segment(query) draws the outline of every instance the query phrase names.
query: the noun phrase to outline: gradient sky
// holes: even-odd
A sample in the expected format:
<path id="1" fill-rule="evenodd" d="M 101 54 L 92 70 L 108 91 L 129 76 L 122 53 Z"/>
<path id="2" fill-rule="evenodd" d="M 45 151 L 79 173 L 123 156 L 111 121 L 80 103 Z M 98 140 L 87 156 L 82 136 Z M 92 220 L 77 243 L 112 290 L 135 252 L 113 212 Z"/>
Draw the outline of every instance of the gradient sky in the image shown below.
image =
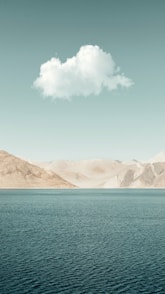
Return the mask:
<path id="1" fill-rule="evenodd" d="M 165 120 L 165 92 L 164 88 L 165 82 L 165 0 L 104 0 L 100 1 L 60 0 L 0 0 L 0 148 L 14 154 L 28 159 L 37 160 L 71 159 L 109 158 L 127 160 L 135 158 L 145 160 L 165 149 L 165 138 L 164 134 Z M 66 58 L 74 56 L 78 51 L 80 47 L 88 44 L 97 45 L 106 52 L 110 52 L 116 63 L 126 75 L 136 83 L 128 89 L 119 89 L 112 92 L 104 91 L 99 96 L 80 97 L 73 97 L 72 101 L 58 100 L 53 101 L 49 98 L 43 98 L 37 90 L 32 87 L 34 80 L 38 77 L 40 65 L 56 55 L 64 62 Z"/>

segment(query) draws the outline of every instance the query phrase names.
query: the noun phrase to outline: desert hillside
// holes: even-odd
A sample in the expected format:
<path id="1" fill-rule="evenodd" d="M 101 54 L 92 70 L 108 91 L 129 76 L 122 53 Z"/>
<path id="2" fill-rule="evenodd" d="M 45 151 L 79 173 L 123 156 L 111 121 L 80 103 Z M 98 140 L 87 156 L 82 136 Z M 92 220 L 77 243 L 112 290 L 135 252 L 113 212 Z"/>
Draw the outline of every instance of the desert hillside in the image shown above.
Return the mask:
<path id="1" fill-rule="evenodd" d="M 12 155 L 4 151 L 0 151 L 0 188 L 73 188 L 74 186 L 60 176 L 51 171 L 47 171 L 26 161 Z"/>
<path id="2" fill-rule="evenodd" d="M 138 188 L 165 188 L 165 161 L 163 156 L 158 156 L 159 160 L 157 163 L 155 160 L 146 162 L 140 162 L 135 160 L 128 162 L 124 162 L 109 160 L 98 160 L 68 161 L 60 160 L 62 161 L 54 161 L 46 163 L 40 163 L 39 165 L 49 171 L 52 171 L 59 175 L 66 180 L 77 186 L 81 188 L 119 188 L 123 187 Z"/>
<path id="3" fill-rule="evenodd" d="M 94 160 L 68 161 L 64 160 L 39 163 L 32 163 L 12 155 L 4 151 L 0 151 L 0 188 L 72 188 L 76 187 L 83 188 L 127 188 L 125 187 L 134 188 L 165 188 L 165 166 L 164 153 L 162 152 L 147 162 L 142 162 L 134 160 L 129 162 L 123 162 L 116 160 L 106 160 L 98 159 Z"/>

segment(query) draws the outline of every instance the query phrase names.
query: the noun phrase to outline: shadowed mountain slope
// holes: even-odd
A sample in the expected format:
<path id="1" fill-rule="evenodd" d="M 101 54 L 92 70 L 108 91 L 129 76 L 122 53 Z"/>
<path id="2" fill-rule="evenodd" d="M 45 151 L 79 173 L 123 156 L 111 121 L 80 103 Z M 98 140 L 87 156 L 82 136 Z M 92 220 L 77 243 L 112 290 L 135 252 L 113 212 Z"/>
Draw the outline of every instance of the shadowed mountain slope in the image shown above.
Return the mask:
<path id="1" fill-rule="evenodd" d="M 0 188 L 73 188 L 74 186 L 67 181 L 65 180 L 61 177 L 53 172 L 44 170 L 38 166 L 32 164 L 26 161 L 14 156 L 4 151 L 0 151 Z"/>

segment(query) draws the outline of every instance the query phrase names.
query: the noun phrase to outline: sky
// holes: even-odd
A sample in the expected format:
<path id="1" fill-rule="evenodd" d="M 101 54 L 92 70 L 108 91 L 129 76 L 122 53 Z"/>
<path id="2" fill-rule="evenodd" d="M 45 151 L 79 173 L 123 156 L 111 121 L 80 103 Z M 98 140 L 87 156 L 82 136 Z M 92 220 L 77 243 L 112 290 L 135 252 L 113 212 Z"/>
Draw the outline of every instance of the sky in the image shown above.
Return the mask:
<path id="1" fill-rule="evenodd" d="M 0 149 L 24 158 L 39 161 L 45 161 L 61 159 L 75 160 L 100 158 L 107 159 L 132 160 L 130 159 L 146 160 L 165 149 L 165 138 L 164 134 L 165 120 L 165 57 L 165 21 L 164 17 L 165 9 L 165 0 L 104 0 L 100 1 L 60 0 L 0 0 Z"/>

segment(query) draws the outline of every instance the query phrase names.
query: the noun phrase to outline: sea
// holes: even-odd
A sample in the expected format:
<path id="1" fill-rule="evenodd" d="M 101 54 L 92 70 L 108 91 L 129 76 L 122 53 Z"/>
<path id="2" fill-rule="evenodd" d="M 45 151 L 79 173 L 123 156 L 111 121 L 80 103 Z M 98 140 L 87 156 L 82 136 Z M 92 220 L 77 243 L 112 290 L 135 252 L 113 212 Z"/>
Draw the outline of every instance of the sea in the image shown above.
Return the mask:
<path id="1" fill-rule="evenodd" d="M 65 294 L 100 294 L 117 294 L 126 293 L 131 294 L 144 293 L 148 294 L 159 293 L 165 294 L 165 190 L 144 189 L 106 189 L 36 190 L 0 190 L 0 294 L 54 294 L 58 293 Z"/>

